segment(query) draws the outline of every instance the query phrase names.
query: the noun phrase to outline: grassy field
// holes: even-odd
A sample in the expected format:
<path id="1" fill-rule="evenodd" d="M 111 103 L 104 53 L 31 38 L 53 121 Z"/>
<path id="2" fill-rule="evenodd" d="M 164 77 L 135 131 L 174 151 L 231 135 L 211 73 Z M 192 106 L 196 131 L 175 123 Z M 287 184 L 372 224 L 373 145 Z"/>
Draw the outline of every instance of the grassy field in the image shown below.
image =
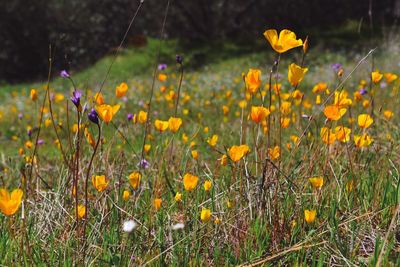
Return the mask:
<path id="1" fill-rule="evenodd" d="M 400 175 L 399 84 L 397 77 L 400 59 L 395 40 L 381 43 L 373 53 L 367 54 L 374 45 L 367 44 L 349 49 L 310 48 L 306 55 L 300 46 L 279 56 L 266 41 L 262 51 L 230 45 L 184 52 L 174 41 L 164 42 L 157 62 L 158 40 L 149 40 L 148 47 L 123 49 L 117 56 L 108 77 L 107 72 L 114 59 L 113 55 L 107 56 L 88 69 L 78 72 L 70 71 L 70 78 L 54 77 L 47 91 L 46 82 L 18 85 L 2 85 L 0 93 L 0 185 L 8 191 L 21 187 L 23 196 L 7 202 L 5 190 L 0 191 L 0 264 L 7 266 L 13 265 L 68 266 L 74 265 L 117 266 L 229 266 L 233 265 L 268 266 L 343 266 L 400 266 Z M 288 77 L 288 67 L 292 63 L 309 68 L 305 74 Z M 76 88 L 83 92 L 78 106 L 69 99 Z M 86 116 L 93 106 L 100 116 L 98 125 Z M 101 87 L 104 104 L 93 96 Z M 159 63 L 167 63 L 166 69 L 158 68 L 153 80 L 153 70 Z M 183 54 L 183 65 L 176 63 L 175 54 Z M 261 83 L 257 78 L 257 73 L 248 69 L 260 69 Z M 11 210 L 14 215 L 4 216 L 4 210 Z M 110 110 L 119 104 L 117 113 Z"/>

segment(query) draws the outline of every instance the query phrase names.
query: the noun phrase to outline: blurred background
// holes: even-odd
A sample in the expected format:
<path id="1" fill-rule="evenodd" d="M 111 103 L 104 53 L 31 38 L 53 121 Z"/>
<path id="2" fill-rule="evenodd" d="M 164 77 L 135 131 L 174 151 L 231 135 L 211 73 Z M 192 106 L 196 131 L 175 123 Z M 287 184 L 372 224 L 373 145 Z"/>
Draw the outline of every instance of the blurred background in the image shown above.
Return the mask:
<path id="1" fill-rule="evenodd" d="M 174 0 L 171 4 L 165 31 L 165 37 L 174 41 L 181 51 L 197 51 L 192 54 L 192 67 L 203 65 L 219 56 L 229 56 L 229 53 L 245 53 L 265 48 L 265 41 L 262 33 L 268 28 L 287 28 L 296 32 L 300 38 L 310 35 L 312 45 L 338 49 L 352 48 L 369 43 L 378 43 L 392 33 L 397 31 L 397 25 L 400 14 L 400 0 L 309 0 L 305 1 L 283 0 Z M 55 49 L 53 66 L 55 70 L 68 69 L 79 70 L 91 65 L 117 48 L 139 3 L 139 0 L 17 0 L 11 1 L 0 0 L 0 83 L 17 83 L 41 80 L 47 76 L 49 44 Z M 124 45 L 128 47 L 145 47 L 153 39 L 159 36 L 167 0 L 145 0 Z M 221 47 L 226 48 L 228 43 L 231 49 L 225 49 L 227 53 L 219 53 Z"/>

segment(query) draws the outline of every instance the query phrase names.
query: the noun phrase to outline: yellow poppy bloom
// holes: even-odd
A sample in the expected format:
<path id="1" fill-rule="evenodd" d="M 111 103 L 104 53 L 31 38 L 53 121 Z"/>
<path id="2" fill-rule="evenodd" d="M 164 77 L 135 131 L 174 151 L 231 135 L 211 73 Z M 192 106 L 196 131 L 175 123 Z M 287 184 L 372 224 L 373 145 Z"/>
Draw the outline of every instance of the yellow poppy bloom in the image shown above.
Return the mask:
<path id="1" fill-rule="evenodd" d="M 199 155 L 198 156 L 198 151 L 196 150 L 192 150 L 191 153 L 192 157 L 196 160 L 197 160 Z"/>
<path id="2" fill-rule="evenodd" d="M 143 176 L 138 172 L 132 172 L 129 176 L 129 182 L 132 187 L 136 190 L 139 187 L 141 178 Z"/>
<path id="3" fill-rule="evenodd" d="M 155 208 L 157 211 L 161 208 L 162 204 L 162 199 L 160 198 L 155 198 L 153 203 Z"/>
<path id="4" fill-rule="evenodd" d="M 130 197 L 130 192 L 128 190 L 124 190 L 123 195 L 123 199 L 124 201 L 128 201 Z"/>
<path id="5" fill-rule="evenodd" d="M 98 105 L 103 105 L 104 103 L 104 98 L 102 93 L 100 92 L 99 92 L 95 94 L 93 98 L 94 98 L 94 100 L 97 104 Z"/>
<path id="6" fill-rule="evenodd" d="M 372 125 L 373 121 L 373 119 L 370 115 L 366 114 L 360 114 L 358 117 L 358 125 L 359 127 L 364 129 L 368 128 Z"/>
<path id="7" fill-rule="evenodd" d="M 330 105 L 325 107 L 323 113 L 324 111 L 325 116 L 330 120 L 335 121 L 339 120 L 347 111 L 347 109 L 345 108 L 340 108 L 339 106 L 335 105 Z"/>
<path id="8" fill-rule="evenodd" d="M 31 89 L 30 93 L 30 97 L 32 101 L 36 101 L 38 97 L 38 94 L 36 89 Z"/>
<path id="9" fill-rule="evenodd" d="M 177 202 L 181 202 L 182 200 L 182 194 L 178 192 L 177 191 L 174 197 L 175 201 Z"/>
<path id="10" fill-rule="evenodd" d="M 120 98 L 126 95 L 128 89 L 128 85 L 125 82 L 121 83 L 118 87 L 117 85 L 116 90 L 115 92 L 117 97 Z"/>
<path id="11" fill-rule="evenodd" d="M 247 145 L 243 145 L 237 146 L 235 145 L 231 147 L 228 152 L 229 156 L 230 157 L 232 161 L 236 162 L 240 161 L 243 157 L 247 155 L 247 154 L 250 150 L 248 146 Z"/>
<path id="12" fill-rule="evenodd" d="M 259 123 L 265 119 L 270 113 L 270 112 L 267 108 L 260 106 L 252 106 L 251 109 L 251 118 L 255 123 Z"/>
<path id="13" fill-rule="evenodd" d="M 275 160 L 279 158 L 280 156 L 280 150 L 279 146 L 274 146 L 276 147 L 270 148 L 268 149 L 268 153 L 271 160 Z"/>
<path id="14" fill-rule="evenodd" d="M 138 122 L 142 124 L 145 124 L 147 120 L 147 112 L 141 110 L 140 112 L 139 110 L 138 117 Z"/>
<path id="15" fill-rule="evenodd" d="M 85 136 L 89 144 L 94 148 L 96 144 L 96 143 L 93 137 L 88 130 L 88 128 L 85 128 L 84 133 Z"/>
<path id="16" fill-rule="evenodd" d="M 324 180 L 323 177 L 312 177 L 310 178 L 309 179 L 309 180 L 312 186 L 317 189 L 320 189 L 323 185 Z"/>
<path id="17" fill-rule="evenodd" d="M 205 191 L 209 191 L 212 187 L 212 181 L 208 180 L 204 182 L 203 186 Z"/>
<path id="18" fill-rule="evenodd" d="M 303 43 L 301 39 L 296 39 L 296 34 L 293 32 L 289 30 L 285 29 L 280 32 L 279 35 L 275 29 L 271 29 L 264 32 L 265 37 L 269 42 L 272 48 L 277 52 L 281 54 L 293 48 L 298 47 L 303 45 Z"/>
<path id="19" fill-rule="evenodd" d="M 226 166 L 228 162 L 228 160 L 227 155 L 223 155 L 220 159 L 221 163 L 222 166 Z"/>
<path id="20" fill-rule="evenodd" d="M 19 208 L 21 204 L 23 195 L 23 191 L 20 189 L 14 189 L 10 194 L 6 189 L 2 188 L 0 190 L 0 211 L 6 216 L 11 216 L 15 214 Z"/>
<path id="21" fill-rule="evenodd" d="M 249 93 L 253 94 L 257 92 L 261 85 L 261 70 L 257 69 L 250 69 L 245 77 L 246 89 Z"/>
<path id="22" fill-rule="evenodd" d="M 159 74 L 158 76 L 158 80 L 162 82 L 163 82 L 167 79 L 167 75 L 165 74 Z"/>
<path id="23" fill-rule="evenodd" d="M 86 212 L 86 207 L 83 205 L 78 205 L 78 218 L 81 219 L 85 216 Z"/>
<path id="24" fill-rule="evenodd" d="M 101 192 L 105 190 L 109 182 L 106 179 L 105 175 L 99 175 L 101 176 L 96 175 L 94 176 L 92 176 L 92 181 L 93 185 L 96 189 L 97 191 Z"/>
<path id="25" fill-rule="evenodd" d="M 215 133 L 212 137 L 207 139 L 207 143 L 211 146 L 213 147 L 216 146 L 218 139 L 219 138 L 217 134 L 216 136 Z"/>
<path id="26" fill-rule="evenodd" d="M 297 86 L 303 79 L 305 74 L 308 70 L 308 68 L 303 68 L 299 66 L 294 63 L 292 63 L 291 65 L 290 63 L 288 70 L 288 79 L 290 83 L 293 87 Z"/>
<path id="27" fill-rule="evenodd" d="M 399 77 L 395 74 L 391 73 L 386 73 L 385 75 L 384 73 L 385 80 L 386 78 L 387 83 L 391 83 Z"/>
<path id="28" fill-rule="evenodd" d="M 389 110 L 385 110 L 383 113 L 384 117 L 388 120 L 392 118 L 394 114 L 393 112 Z"/>
<path id="29" fill-rule="evenodd" d="M 334 132 L 328 128 L 326 127 L 322 127 L 320 133 L 321 137 L 324 143 L 329 144 L 329 145 L 334 143 L 336 139 L 336 136 Z"/>
<path id="30" fill-rule="evenodd" d="M 200 217 L 202 222 L 208 222 L 210 220 L 211 216 L 211 210 L 209 209 L 202 208 L 202 209 Z"/>
<path id="31" fill-rule="evenodd" d="M 196 176 L 189 173 L 186 173 L 183 178 L 184 188 L 187 191 L 192 191 L 196 188 L 199 178 Z"/>
<path id="32" fill-rule="evenodd" d="M 316 210 L 310 210 L 306 209 L 305 211 L 304 209 L 304 213 L 305 221 L 309 224 L 310 224 L 314 222 L 316 217 Z"/>
<path id="33" fill-rule="evenodd" d="M 341 126 L 337 126 L 335 129 L 335 131 L 336 139 L 340 141 L 341 142 L 345 143 L 349 141 L 350 139 L 350 137 L 351 129 L 350 129 L 346 127 Z"/>
<path id="34" fill-rule="evenodd" d="M 168 128 L 169 124 L 169 122 L 168 121 L 156 120 L 155 120 L 154 124 L 156 129 L 161 132 L 163 132 Z"/>
<path id="35" fill-rule="evenodd" d="M 176 133 L 179 129 L 182 124 L 182 119 L 173 117 L 170 117 L 168 121 L 168 125 L 171 132 Z"/>
<path id="36" fill-rule="evenodd" d="M 110 105 L 105 104 L 97 106 L 95 108 L 100 118 L 107 124 L 112 121 L 113 117 L 118 111 L 120 107 L 120 105 L 116 105 L 112 106 Z"/>
<path id="37" fill-rule="evenodd" d="M 357 148 L 360 148 L 367 147 L 373 142 L 373 138 L 371 137 L 366 133 L 362 134 L 364 135 L 354 135 L 354 141 Z"/>
<path id="38" fill-rule="evenodd" d="M 373 82 L 374 83 L 376 84 L 377 83 L 382 79 L 383 75 L 383 73 L 382 75 L 379 71 L 375 71 L 371 73 L 371 78 Z"/>

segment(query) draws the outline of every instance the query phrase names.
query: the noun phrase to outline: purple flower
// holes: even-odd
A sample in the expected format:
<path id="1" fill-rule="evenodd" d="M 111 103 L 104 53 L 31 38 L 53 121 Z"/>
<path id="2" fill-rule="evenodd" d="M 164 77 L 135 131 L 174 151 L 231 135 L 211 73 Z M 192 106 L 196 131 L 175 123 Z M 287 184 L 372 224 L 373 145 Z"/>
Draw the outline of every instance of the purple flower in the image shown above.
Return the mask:
<path id="1" fill-rule="evenodd" d="M 80 106 L 80 99 L 82 95 L 82 92 L 78 90 L 75 90 L 73 93 L 73 97 L 72 95 L 71 100 L 77 108 L 78 107 Z"/>
<path id="2" fill-rule="evenodd" d="M 30 137 L 32 134 L 32 129 L 30 129 L 27 131 L 27 135 Z"/>
<path id="3" fill-rule="evenodd" d="M 161 71 L 166 69 L 167 67 L 167 65 L 163 63 L 162 63 L 158 65 L 158 70 L 162 70 Z"/>
<path id="4" fill-rule="evenodd" d="M 134 116 L 132 115 L 134 114 L 128 113 L 127 116 L 127 120 L 130 121 L 132 120 Z"/>
<path id="5" fill-rule="evenodd" d="M 338 72 L 342 67 L 343 66 L 339 63 L 335 63 L 331 65 L 331 68 L 336 72 Z"/>
<path id="6" fill-rule="evenodd" d="M 182 64 L 183 62 L 183 57 L 180 55 L 176 55 L 176 61 L 178 64 Z"/>
<path id="7" fill-rule="evenodd" d="M 23 114 L 21 113 L 20 114 L 19 112 L 18 117 L 20 120 L 23 118 Z"/>
<path id="8" fill-rule="evenodd" d="M 69 78 L 70 76 L 70 75 L 66 70 L 62 70 L 60 73 L 60 76 L 63 78 Z"/>
<path id="9" fill-rule="evenodd" d="M 149 168 L 150 164 L 149 163 L 146 159 L 142 159 L 139 164 L 141 168 L 145 169 Z"/>
<path id="10" fill-rule="evenodd" d="M 383 81 L 383 82 L 380 83 L 380 87 L 382 88 L 386 88 L 387 87 L 387 83 Z"/>
<path id="11" fill-rule="evenodd" d="M 365 88 L 361 88 L 359 91 L 360 94 L 363 95 L 367 94 L 367 90 Z"/>
<path id="12" fill-rule="evenodd" d="M 44 140 L 40 139 L 37 141 L 37 145 L 41 145 L 44 144 Z"/>
<path id="13" fill-rule="evenodd" d="M 88 119 L 92 122 L 96 124 L 100 123 L 99 122 L 98 115 L 96 111 L 94 111 L 96 110 L 92 108 L 90 112 L 88 114 Z"/>

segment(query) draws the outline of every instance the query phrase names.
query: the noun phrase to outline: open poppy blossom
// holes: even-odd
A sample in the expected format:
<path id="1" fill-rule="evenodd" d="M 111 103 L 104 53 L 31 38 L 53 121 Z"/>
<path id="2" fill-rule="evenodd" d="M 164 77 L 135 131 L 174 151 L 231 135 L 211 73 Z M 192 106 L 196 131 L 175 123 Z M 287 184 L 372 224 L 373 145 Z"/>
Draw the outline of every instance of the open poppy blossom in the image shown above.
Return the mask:
<path id="1" fill-rule="evenodd" d="M 280 32 L 279 35 L 275 29 L 271 29 L 264 32 L 264 35 L 274 50 L 279 53 L 283 53 L 289 50 L 303 45 L 303 43 L 301 39 L 297 39 L 295 33 L 289 30 L 285 29 Z"/>

